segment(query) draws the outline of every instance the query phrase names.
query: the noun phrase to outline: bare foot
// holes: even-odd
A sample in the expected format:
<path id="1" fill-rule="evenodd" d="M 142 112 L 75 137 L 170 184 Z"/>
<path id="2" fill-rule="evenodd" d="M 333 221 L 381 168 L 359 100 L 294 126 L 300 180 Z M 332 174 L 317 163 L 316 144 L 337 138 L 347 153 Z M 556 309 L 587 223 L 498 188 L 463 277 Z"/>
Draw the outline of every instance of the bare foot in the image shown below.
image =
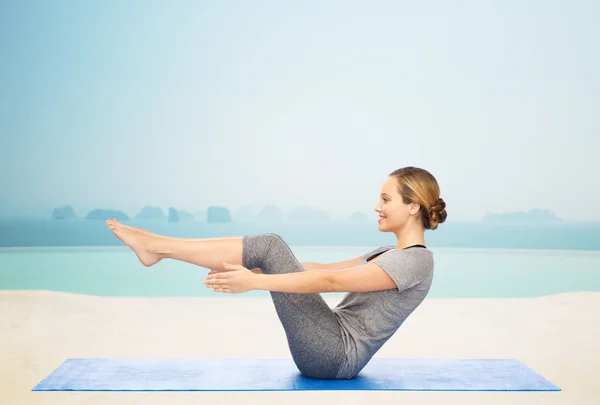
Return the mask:
<path id="1" fill-rule="evenodd" d="M 129 229 L 137 231 L 143 233 L 147 235 L 154 236 L 160 236 L 153 233 L 152 232 L 142 229 L 143 228 L 138 228 L 128 225 L 121 223 L 114 218 L 107 220 L 107 225 L 109 221 L 118 223 L 120 227 Z"/>
<path id="2" fill-rule="evenodd" d="M 135 230 L 150 236 L 154 237 L 158 237 L 163 239 L 180 240 L 195 240 L 195 238 L 190 238 L 172 237 L 168 236 L 160 235 L 157 234 L 141 228 L 137 228 L 129 225 L 125 225 L 125 224 L 119 222 L 119 226 Z M 115 221 L 117 220 L 113 218 L 109 221 Z"/>
<path id="3" fill-rule="evenodd" d="M 146 247 L 151 236 L 143 232 L 132 227 L 127 227 L 114 219 L 110 219 L 105 221 L 111 231 L 123 242 L 134 251 L 141 263 L 145 266 L 149 267 L 160 261 L 161 259 L 158 255 L 149 251 Z"/>

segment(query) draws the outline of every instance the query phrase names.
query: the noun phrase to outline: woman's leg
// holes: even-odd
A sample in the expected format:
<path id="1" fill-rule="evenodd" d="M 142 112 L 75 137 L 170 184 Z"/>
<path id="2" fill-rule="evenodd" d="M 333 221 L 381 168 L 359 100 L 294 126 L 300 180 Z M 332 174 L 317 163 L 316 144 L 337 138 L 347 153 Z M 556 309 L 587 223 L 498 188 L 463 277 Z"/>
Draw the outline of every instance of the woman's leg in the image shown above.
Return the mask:
<path id="1" fill-rule="evenodd" d="M 149 266 L 164 258 L 170 258 L 187 262 L 208 268 L 225 270 L 222 266 L 222 262 L 240 264 L 249 269 L 260 268 L 263 274 L 278 274 L 305 271 L 283 239 L 276 234 L 270 233 L 252 236 L 183 240 L 176 238 L 163 238 L 158 235 L 150 235 L 134 228 L 124 226 L 117 221 L 109 220 L 106 222 L 115 235 L 131 248 L 145 265 Z M 340 324 L 332 310 L 318 293 L 310 294 L 270 292 L 277 313 L 286 334 L 290 350 L 295 363 L 302 373 L 313 378 L 335 378 L 345 358 L 345 350 L 343 343 Z"/>
<path id="2" fill-rule="evenodd" d="M 197 238 L 188 238 L 174 237 L 157 234 L 144 229 L 135 227 L 121 223 L 119 222 L 120 226 L 123 227 L 135 230 L 152 236 L 161 238 L 166 239 L 175 240 L 194 241 L 199 239 Z M 227 237 L 223 238 L 221 239 L 227 239 Z M 236 237 L 231 237 L 234 238 L 238 238 Z"/>
<path id="3" fill-rule="evenodd" d="M 107 220 L 106 223 L 115 235 L 134 251 L 142 263 L 146 266 L 151 266 L 165 258 L 175 259 L 218 271 L 226 271 L 221 263 L 242 264 L 242 237 L 195 239 L 189 239 L 165 237 L 124 225 L 115 220 Z"/>
<path id="4" fill-rule="evenodd" d="M 270 292 L 277 313 L 286 334 L 290 350 L 294 361 L 298 368 L 304 375 L 315 378 L 334 379 L 345 360 L 345 352 L 340 325 L 333 311 L 318 293 L 307 294 L 295 293 Z M 247 268 L 260 267 L 262 274 L 278 274 L 305 271 L 284 240 L 276 234 L 267 233 L 259 235 L 243 237 L 243 250 L 242 265 Z"/>

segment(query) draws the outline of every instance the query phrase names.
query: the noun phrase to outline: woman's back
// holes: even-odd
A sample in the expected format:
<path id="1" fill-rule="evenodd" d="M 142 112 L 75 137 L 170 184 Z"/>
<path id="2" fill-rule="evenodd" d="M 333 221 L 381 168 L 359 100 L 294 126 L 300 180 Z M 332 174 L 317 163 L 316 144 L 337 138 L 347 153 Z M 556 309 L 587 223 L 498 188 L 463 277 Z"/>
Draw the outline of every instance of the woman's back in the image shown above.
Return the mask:
<path id="1" fill-rule="evenodd" d="M 379 247 L 363 256 L 363 261 L 359 265 L 369 262 L 377 263 L 396 283 L 398 288 L 380 291 L 348 293 L 343 299 L 333 310 L 342 326 L 344 333 L 344 344 L 348 361 L 339 371 L 339 378 L 352 378 L 366 365 L 371 358 L 381 347 L 397 330 L 406 319 L 421 303 L 429 292 L 433 276 L 434 265 L 432 252 L 420 244 L 412 247 L 398 250 L 391 246 Z"/>

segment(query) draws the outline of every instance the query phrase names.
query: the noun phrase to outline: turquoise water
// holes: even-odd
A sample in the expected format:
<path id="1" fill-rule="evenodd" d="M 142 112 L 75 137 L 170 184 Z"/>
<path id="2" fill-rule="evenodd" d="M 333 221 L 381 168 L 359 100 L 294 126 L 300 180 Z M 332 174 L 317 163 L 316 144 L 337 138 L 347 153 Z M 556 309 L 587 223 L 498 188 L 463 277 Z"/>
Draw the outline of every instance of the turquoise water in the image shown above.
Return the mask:
<path id="1" fill-rule="evenodd" d="M 431 247 L 464 248 L 481 248 L 595 250 L 600 250 L 600 222 L 575 222 L 564 221 L 556 224 L 498 223 L 483 221 L 455 221 L 449 220 L 434 231 L 425 231 L 426 244 Z M 125 223 L 164 235 L 189 238 L 206 238 L 248 235 L 272 232 L 280 234 L 289 245 L 300 246 L 379 246 L 396 244 L 396 238 L 392 233 L 379 231 L 375 219 L 361 224 L 331 221 L 327 223 L 210 223 L 195 221 L 172 223 L 162 220 L 132 220 Z M 13 247 L 42 246 L 121 246 L 122 242 L 115 238 L 102 220 L 68 220 L 62 221 L 46 219 L 0 219 L 0 246 Z"/>
<path id="2" fill-rule="evenodd" d="M 0 289 L 8 290 L 21 289 L 40 289 L 106 296 L 183 296 L 233 298 L 242 297 L 269 297 L 269 292 L 255 291 L 234 295 L 213 292 L 202 284 L 208 270 L 191 264 L 169 260 L 164 260 L 149 269 L 141 265 L 131 250 L 124 246 L 81 246 L 77 247 L 0 247 Z M 429 297 L 530 297 L 574 291 L 600 291 L 600 251 L 452 248 L 432 248 L 435 260 L 435 277 Z M 363 254 L 377 246 L 290 246 L 300 262 L 318 262 L 325 263 L 349 259 Z M 323 296 L 342 296 L 342 293 L 328 293 Z"/>

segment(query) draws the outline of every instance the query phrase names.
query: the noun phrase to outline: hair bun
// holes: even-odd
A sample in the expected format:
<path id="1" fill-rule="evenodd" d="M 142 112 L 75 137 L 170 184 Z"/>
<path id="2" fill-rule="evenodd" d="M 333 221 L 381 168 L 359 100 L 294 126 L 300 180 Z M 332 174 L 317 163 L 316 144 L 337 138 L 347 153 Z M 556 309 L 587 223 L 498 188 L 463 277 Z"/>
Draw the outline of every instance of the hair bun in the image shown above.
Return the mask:
<path id="1" fill-rule="evenodd" d="M 429 213 L 431 214 L 435 212 L 435 213 L 439 213 L 445 209 L 446 205 L 445 201 L 441 198 L 438 198 L 437 202 L 430 208 Z"/>
<path id="2" fill-rule="evenodd" d="M 429 209 L 429 220 L 431 229 L 436 229 L 438 224 L 445 222 L 447 217 L 447 213 L 445 209 L 446 205 L 445 201 L 441 198 L 438 198 L 437 202 Z"/>

